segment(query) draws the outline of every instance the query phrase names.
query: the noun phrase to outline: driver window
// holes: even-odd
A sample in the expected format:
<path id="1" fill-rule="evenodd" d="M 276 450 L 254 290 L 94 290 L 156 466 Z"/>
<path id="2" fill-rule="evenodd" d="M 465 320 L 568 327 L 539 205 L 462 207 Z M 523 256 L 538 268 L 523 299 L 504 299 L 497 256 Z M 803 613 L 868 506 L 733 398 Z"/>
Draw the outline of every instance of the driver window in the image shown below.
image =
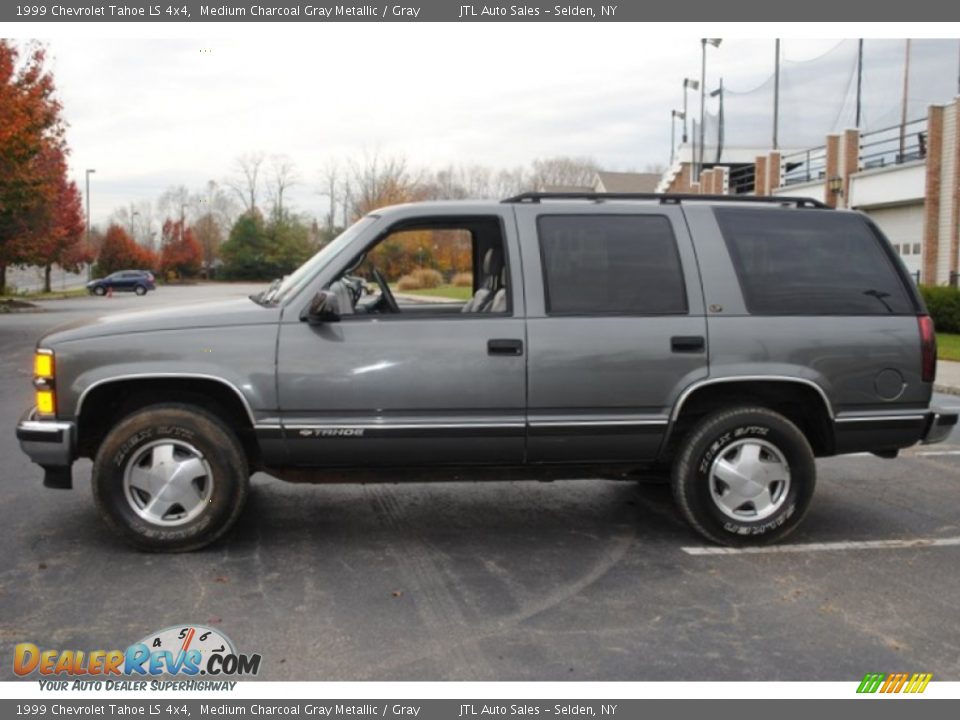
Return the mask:
<path id="1" fill-rule="evenodd" d="M 342 276 L 332 289 L 338 293 L 343 313 L 343 298 L 348 295 L 353 314 L 464 315 L 509 314 L 511 303 L 500 218 L 481 218 L 452 222 L 448 219 L 403 224 L 387 234 L 356 264 Z"/>

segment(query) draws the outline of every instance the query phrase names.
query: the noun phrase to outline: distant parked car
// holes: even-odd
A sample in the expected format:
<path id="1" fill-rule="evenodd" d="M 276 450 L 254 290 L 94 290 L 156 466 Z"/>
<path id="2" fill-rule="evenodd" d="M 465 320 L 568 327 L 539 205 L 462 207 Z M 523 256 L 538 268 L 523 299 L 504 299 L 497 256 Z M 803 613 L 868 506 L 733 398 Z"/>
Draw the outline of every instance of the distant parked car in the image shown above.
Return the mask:
<path id="1" fill-rule="evenodd" d="M 125 270 L 115 272 L 106 277 L 88 282 L 86 288 L 92 295 L 104 296 L 109 290 L 118 291 L 131 291 L 140 296 L 145 295 L 148 291 L 156 289 L 154 276 L 151 272 L 139 270 Z"/>

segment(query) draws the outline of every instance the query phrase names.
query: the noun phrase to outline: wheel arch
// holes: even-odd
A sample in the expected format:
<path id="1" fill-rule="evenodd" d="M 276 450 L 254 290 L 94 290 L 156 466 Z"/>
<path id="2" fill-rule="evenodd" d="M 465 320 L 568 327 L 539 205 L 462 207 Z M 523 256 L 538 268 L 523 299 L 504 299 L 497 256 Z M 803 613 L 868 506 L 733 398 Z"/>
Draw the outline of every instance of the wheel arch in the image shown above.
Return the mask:
<path id="1" fill-rule="evenodd" d="M 692 425 L 700 418 L 713 411 L 734 405 L 759 405 L 780 413 L 796 424 L 805 435 L 818 456 L 831 455 L 835 452 L 834 421 L 835 415 L 831 401 L 822 386 L 808 378 L 772 376 L 733 376 L 721 378 L 709 378 L 690 385 L 679 395 L 671 410 L 669 427 L 661 448 L 661 456 L 669 456 Z"/>
<path id="2" fill-rule="evenodd" d="M 106 378 L 96 381 L 83 390 L 78 399 L 75 412 L 78 432 L 77 446 L 80 456 L 93 457 L 107 432 L 116 422 L 139 409 L 155 404 L 170 402 L 181 402 L 198 406 L 214 414 L 226 423 L 237 435 L 246 453 L 251 468 L 260 467 L 260 450 L 254 431 L 255 417 L 248 400 L 234 384 L 223 378 L 209 375 L 177 373 L 128 375 Z"/>

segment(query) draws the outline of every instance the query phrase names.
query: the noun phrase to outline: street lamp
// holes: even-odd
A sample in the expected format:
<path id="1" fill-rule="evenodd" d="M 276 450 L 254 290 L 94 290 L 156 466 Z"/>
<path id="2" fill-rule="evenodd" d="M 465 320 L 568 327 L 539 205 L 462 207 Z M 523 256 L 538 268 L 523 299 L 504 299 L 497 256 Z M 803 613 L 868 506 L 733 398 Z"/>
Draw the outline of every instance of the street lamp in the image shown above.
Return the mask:
<path id="1" fill-rule="evenodd" d="M 672 166 L 674 162 L 676 153 L 675 137 L 676 121 L 678 118 L 685 121 L 686 116 L 685 112 L 680 111 L 673 109 L 675 110 L 671 110 L 671 148 L 670 165 Z"/>
<path id="2" fill-rule="evenodd" d="M 89 250 L 90 247 L 91 222 L 90 215 L 90 175 L 97 171 L 94 169 L 85 169 L 85 189 L 86 211 L 86 243 Z M 87 265 L 88 281 L 92 279 L 92 261 Z"/>
<path id="3" fill-rule="evenodd" d="M 684 122 L 683 127 L 682 143 L 685 144 L 688 142 L 687 124 L 688 97 L 687 92 L 688 89 L 695 91 L 699 89 L 700 85 L 699 81 L 685 77 L 683 82 L 684 92 L 683 118 Z"/>
<path id="4" fill-rule="evenodd" d="M 720 45 L 723 39 L 715 38 L 701 38 L 702 52 L 702 59 L 700 89 L 701 94 L 700 111 L 699 145 L 699 161 L 694 179 L 698 182 L 702 169 L 704 154 L 705 131 L 704 124 L 705 112 L 706 52 L 707 44 L 717 49 Z"/>

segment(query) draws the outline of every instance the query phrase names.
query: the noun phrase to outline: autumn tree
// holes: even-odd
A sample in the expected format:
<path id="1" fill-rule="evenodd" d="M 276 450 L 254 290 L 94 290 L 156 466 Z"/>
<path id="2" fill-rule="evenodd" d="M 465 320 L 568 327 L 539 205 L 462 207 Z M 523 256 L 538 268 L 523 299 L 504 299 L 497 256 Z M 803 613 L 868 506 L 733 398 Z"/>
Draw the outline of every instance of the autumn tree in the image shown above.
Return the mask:
<path id="1" fill-rule="evenodd" d="M 137 244 L 130 236 L 125 229 L 118 225 L 112 223 L 106 232 L 97 262 L 95 271 L 98 276 L 105 276 L 119 270 L 132 269 L 156 269 L 159 263 L 155 253 Z"/>
<path id="2" fill-rule="evenodd" d="M 44 68 L 45 54 L 41 47 L 31 48 L 23 58 L 11 41 L 0 39 L 0 294 L 5 291 L 7 265 L 34 261 L 39 257 L 38 244 L 50 230 L 64 205 L 59 193 L 69 192 L 69 184 L 64 183 L 65 163 L 61 162 L 66 150 L 60 104 L 56 97 L 52 75 Z M 69 205 L 69 197 L 64 202 Z"/>
<path id="3" fill-rule="evenodd" d="M 191 277 L 198 274 L 203 256 L 201 248 L 195 237 L 191 228 L 185 227 L 181 221 L 168 219 L 164 223 L 162 230 L 162 247 L 160 257 L 160 269 L 167 276 L 172 273 L 180 277 Z"/>
<path id="4" fill-rule="evenodd" d="M 58 149 L 50 149 L 49 153 L 55 156 L 48 161 L 58 166 L 50 171 L 57 178 L 53 194 L 53 204 L 46 216 L 46 222 L 38 224 L 34 231 L 36 241 L 30 247 L 25 259 L 30 262 L 44 267 L 44 292 L 51 292 L 51 271 L 54 263 L 71 272 L 79 272 L 82 266 L 93 261 L 93 253 L 84 238 L 84 217 L 81 207 L 81 197 L 75 182 L 67 180 L 65 164 L 62 152 Z"/>

